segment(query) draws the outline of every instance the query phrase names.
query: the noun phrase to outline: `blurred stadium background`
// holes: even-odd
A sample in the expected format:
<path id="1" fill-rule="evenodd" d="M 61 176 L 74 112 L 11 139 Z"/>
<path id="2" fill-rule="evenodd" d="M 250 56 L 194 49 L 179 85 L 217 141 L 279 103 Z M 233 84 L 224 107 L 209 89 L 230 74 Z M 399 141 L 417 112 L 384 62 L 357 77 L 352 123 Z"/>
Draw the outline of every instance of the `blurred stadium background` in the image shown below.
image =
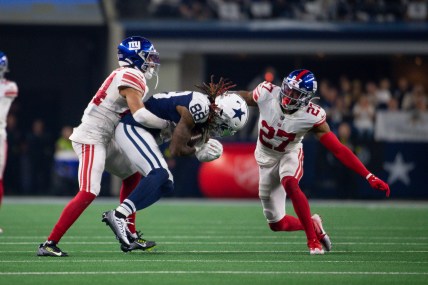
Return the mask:
<path id="1" fill-rule="evenodd" d="M 0 49 L 6 53 L 10 62 L 8 78 L 17 82 L 20 92 L 8 115 L 8 161 L 5 176 L 5 197 L 26 195 L 71 196 L 77 191 L 76 162 L 67 139 L 71 127 L 78 126 L 84 108 L 109 72 L 117 66 L 116 47 L 123 37 L 140 34 L 153 42 L 161 57 L 160 81 L 156 92 L 176 90 L 193 90 L 195 85 L 208 80 L 211 74 L 226 77 L 235 82 L 239 90 L 249 90 L 264 79 L 277 83 L 293 69 L 306 68 L 314 72 L 319 82 L 319 104 L 327 110 L 329 123 L 341 140 L 350 147 L 373 172 L 390 183 L 393 199 L 427 199 L 425 176 L 428 154 L 428 2 L 421 0 L 300 0 L 211 0 L 205 1 L 189 0 L 0 0 Z M 253 111 L 247 127 L 233 138 L 225 140 L 225 155 L 216 162 L 202 165 L 194 158 L 168 158 L 176 182 L 174 197 L 257 197 L 257 169 L 252 153 L 255 148 L 257 113 Z M 366 182 L 343 167 L 309 135 L 304 141 L 305 159 L 305 174 L 300 185 L 310 198 L 349 199 L 381 199 L 384 195 L 372 191 Z M 101 196 L 116 196 L 119 188 L 117 179 L 105 174 Z"/>

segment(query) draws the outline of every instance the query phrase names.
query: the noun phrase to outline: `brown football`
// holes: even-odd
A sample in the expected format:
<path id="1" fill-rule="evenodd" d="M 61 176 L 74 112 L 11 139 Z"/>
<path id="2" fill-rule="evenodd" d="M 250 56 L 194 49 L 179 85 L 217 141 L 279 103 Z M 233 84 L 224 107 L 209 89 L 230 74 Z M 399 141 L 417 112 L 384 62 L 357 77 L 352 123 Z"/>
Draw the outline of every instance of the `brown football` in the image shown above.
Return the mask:
<path id="1" fill-rule="evenodd" d="M 194 127 L 191 132 L 191 138 L 187 144 L 191 147 L 195 146 L 196 144 L 202 141 L 203 137 L 203 130 L 201 128 L 195 127 Z"/>

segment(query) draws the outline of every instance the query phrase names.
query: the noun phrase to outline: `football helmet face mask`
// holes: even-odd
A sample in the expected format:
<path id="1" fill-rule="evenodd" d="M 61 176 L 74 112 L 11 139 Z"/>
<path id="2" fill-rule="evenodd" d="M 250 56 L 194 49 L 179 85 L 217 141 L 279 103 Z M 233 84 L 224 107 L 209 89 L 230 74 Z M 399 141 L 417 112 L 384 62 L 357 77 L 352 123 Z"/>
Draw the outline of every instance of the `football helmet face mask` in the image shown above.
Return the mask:
<path id="1" fill-rule="evenodd" d="M 0 78 L 3 78 L 5 73 L 8 71 L 8 60 L 5 53 L 1 51 L 0 52 Z"/>
<path id="2" fill-rule="evenodd" d="M 159 53 L 155 49 L 153 45 L 150 41 L 143 37 L 137 36 L 133 36 L 127 38 L 120 43 L 118 47 L 118 61 L 120 66 L 127 66 L 134 67 L 138 69 L 144 73 L 146 79 L 150 79 L 154 76 L 158 77 L 158 72 L 160 64 Z"/>
<path id="3" fill-rule="evenodd" d="M 310 101 L 314 98 L 317 88 L 317 82 L 315 77 L 313 73 L 308 70 L 300 69 L 292 72 L 283 80 L 280 93 L 280 103 L 282 108 L 287 111 L 299 109 L 308 105 Z"/>
<path id="4" fill-rule="evenodd" d="M 221 137 L 232 136 L 238 131 L 242 129 L 248 120 L 248 115 L 249 111 L 248 106 L 244 99 L 240 95 L 233 93 L 226 93 L 222 95 L 215 98 L 215 102 L 216 108 L 216 114 L 213 121 L 209 127 L 209 133 L 211 137 Z"/>

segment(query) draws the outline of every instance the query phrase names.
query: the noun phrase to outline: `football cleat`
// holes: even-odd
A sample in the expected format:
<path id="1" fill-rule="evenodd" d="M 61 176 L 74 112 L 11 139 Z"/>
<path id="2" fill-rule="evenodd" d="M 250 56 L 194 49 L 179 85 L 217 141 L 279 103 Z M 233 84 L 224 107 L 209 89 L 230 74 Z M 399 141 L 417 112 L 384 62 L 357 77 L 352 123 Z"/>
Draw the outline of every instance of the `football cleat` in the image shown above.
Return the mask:
<path id="1" fill-rule="evenodd" d="M 44 256 L 63 257 L 67 257 L 68 255 L 67 253 L 62 251 L 56 244 L 54 241 L 49 241 L 49 240 L 39 245 L 37 256 Z"/>
<path id="2" fill-rule="evenodd" d="M 315 231 L 318 239 L 326 251 L 331 251 L 332 245 L 329 235 L 327 234 L 323 228 L 322 221 L 321 217 L 317 214 L 312 215 L 312 219 Z"/>
<path id="3" fill-rule="evenodd" d="M 134 234 L 127 230 L 127 235 L 129 242 L 130 240 L 130 245 L 128 246 L 121 245 L 121 249 L 123 252 L 127 252 L 135 250 L 152 251 L 156 245 L 156 241 L 149 241 L 143 238 L 142 237 L 142 233 L 138 231 Z"/>
<path id="4" fill-rule="evenodd" d="M 1 227 L 0 229 L 0 234 L 2 234 L 3 233 L 3 229 Z"/>
<path id="5" fill-rule="evenodd" d="M 314 240 L 309 240 L 307 244 L 308 246 L 310 255 L 320 255 L 324 254 L 324 251 L 321 244 L 317 239 L 312 239 Z"/>
<path id="6" fill-rule="evenodd" d="M 126 230 L 127 232 L 127 227 L 126 220 L 124 219 L 119 218 L 115 216 L 115 211 L 113 210 L 109 210 L 111 211 L 104 212 L 102 216 L 102 222 L 106 223 L 111 229 L 116 236 L 116 237 L 120 242 L 123 246 L 129 247 L 130 243 L 127 237 Z"/>

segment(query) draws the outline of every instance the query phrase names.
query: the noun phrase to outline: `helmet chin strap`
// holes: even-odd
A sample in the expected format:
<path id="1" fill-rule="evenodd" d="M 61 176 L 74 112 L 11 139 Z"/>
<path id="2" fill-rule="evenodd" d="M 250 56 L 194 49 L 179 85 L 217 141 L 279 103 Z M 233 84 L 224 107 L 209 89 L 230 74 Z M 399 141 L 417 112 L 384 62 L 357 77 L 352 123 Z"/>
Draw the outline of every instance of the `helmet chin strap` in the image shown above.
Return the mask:
<path id="1" fill-rule="evenodd" d="M 156 77 L 156 83 L 154 89 L 157 89 L 159 79 L 158 75 L 156 71 L 154 71 L 154 68 L 147 68 L 147 69 L 144 73 L 145 78 L 149 80 L 154 76 Z"/>
<path id="2" fill-rule="evenodd" d="M 157 73 L 155 71 L 154 74 L 156 77 L 156 83 L 154 89 L 157 89 L 159 78 Z"/>

